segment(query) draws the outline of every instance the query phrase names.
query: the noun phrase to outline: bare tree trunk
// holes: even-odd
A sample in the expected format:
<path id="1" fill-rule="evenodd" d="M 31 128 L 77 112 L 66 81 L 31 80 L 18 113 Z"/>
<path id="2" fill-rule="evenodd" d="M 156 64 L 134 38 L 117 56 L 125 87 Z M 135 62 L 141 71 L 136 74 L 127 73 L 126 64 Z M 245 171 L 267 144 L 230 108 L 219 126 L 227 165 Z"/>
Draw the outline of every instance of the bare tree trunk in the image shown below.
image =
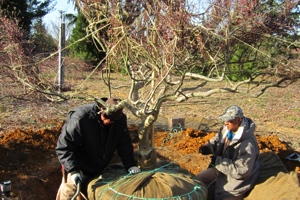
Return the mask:
<path id="1" fill-rule="evenodd" d="M 141 169 L 153 169 L 156 167 L 157 159 L 157 154 L 155 150 L 152 145 L 154 141 L 153 140 L 153 133 L 154 121 L 147 125 L 147 118 L 142 119 L 142 122 L 139 127 L 139 137 L 140 139 L 138 151 L 138 163 Z M 152 138 L 150 142 L 150 132 L 151 134 L 151 138 Z"/>

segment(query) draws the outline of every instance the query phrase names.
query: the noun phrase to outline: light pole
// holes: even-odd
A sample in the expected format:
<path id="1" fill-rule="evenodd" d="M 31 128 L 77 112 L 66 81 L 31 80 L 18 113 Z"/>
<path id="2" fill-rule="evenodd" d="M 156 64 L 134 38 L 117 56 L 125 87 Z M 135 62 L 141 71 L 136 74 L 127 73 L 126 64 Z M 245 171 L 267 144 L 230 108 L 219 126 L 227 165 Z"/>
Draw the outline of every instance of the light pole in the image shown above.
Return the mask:
<path id="1" fill-rule="evenodd" d="M 64 73 L 65 69 L 64 68 L 65 50 L 64 51 L 65 45 L 65 23 L 64 16 L 62 11 L 58 11 L 60 12 L 60 23 L 59 38 L 58 55 L 58 86 L 59 92 L 61 92 L 64 85 Z"/>

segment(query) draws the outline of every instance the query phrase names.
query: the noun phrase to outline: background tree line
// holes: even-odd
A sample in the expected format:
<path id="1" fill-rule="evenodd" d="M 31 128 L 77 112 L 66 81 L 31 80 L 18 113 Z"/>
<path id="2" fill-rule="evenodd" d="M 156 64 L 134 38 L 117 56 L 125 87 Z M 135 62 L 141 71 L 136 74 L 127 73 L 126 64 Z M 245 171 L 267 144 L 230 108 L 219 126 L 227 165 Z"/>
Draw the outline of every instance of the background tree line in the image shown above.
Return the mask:
<path id="1" fill-rule="evenodd" d="M 297 58 L 299 45 L 299 1 L 222 1 L 218 0 L 208 1 L 205 8 L 199 8 L 202 2 L 192 1 L 172 1 L 168 2 L 162 1 L 118 1 L 109 6 L 98 0 L 88 1 L 68 1 L 78 9 L 78 16 L 66 15 L 67 25 L 73 24 L 74 28 L 67 42 L 67 55 L 89 61 L 94 66 L 100 66 L 104 63 L 115 70 L 130 74 L 131 69 L 141 65 L 148 69 L 160 69 L 164 59 L 168 61 L 177 58 L 177 73 L 196 78 L 200 75 L 209 76 L 223 73 L 218 66 L 226 66 L 226 76 L 221 76 L 232 81 L 245 80 L 249 78 L 254 79 L 253 74 L 260 74 L 262 69 L 274 69 L 286 76 L 297 77 L 297 70 L 291 69 L 290 60 Z M 1 15 L 4 20 L 9 19 L 19 27 L 23 38 L 21 47 L 32 57 L 40 53 L 52 53 L 57 51 L 58 40 L 47 30 L 42 19 L 55 5 L 55 1 L 51 0 L 42 1 L 34 0 L 27 1 L 23 0 L 14 1 L 2 0 L 1 5 Z M 120 38 L 122 33 L 113 28 L 122 28 L 127 32 L 122 37 L 130 40 L 125 43 Z M 132 41 L 141 43 L 139 48 L 129 48 L 125 51 L 127 45 L 137 45 Z M 3 32 L 9 32 L 3 22 Z M 49 86 L 46 88 L 52 88 L 50 94 L 55 91 L 55 87 Z M 164 55 L 167 57 L 161 59 L 158 55 Z M 154 54 L 142 54 L 143 51 Z M 2 66 L 11 66 L 11 62 Z M 150 7 L 156 5 L 156 10 Z M 117 46 L 115 41 L 121 41 Z M 169 48 L 176 49 L 175 53 Z M 171 41 L 177 43 L 172 45 Z M 102 9 L 107 9 L 106 13 Z"/>

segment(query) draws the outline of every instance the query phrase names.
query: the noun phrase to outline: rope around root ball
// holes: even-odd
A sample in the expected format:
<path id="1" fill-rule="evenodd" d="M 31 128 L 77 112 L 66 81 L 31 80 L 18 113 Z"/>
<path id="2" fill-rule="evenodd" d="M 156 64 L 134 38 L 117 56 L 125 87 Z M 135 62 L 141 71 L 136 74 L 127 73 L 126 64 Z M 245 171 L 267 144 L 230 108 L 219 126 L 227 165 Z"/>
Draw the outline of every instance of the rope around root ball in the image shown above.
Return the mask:
<path id="1" fill-rule="evenodd" d="M 93 199 L 97 200 L 104 199 L 116 199 L 121 200 L 125 199 L 144 200 L 144 199 L 151 200 L 164 199 L 162 200 L 174 199 L 172 200 L 179 199 L 193 200 L 197 199 L 205 200 L 207 197 L 207 190 L 206 186 L 192 175 L 173 163 L 168 163 L 168 164 L 153 170 L 146 171 L 133 175 L 124 174 L 124 168 L 107 170 L 109 171 L 103 172 L 102 179 L 94 180 L 89 184 L 89 199 Z"/>

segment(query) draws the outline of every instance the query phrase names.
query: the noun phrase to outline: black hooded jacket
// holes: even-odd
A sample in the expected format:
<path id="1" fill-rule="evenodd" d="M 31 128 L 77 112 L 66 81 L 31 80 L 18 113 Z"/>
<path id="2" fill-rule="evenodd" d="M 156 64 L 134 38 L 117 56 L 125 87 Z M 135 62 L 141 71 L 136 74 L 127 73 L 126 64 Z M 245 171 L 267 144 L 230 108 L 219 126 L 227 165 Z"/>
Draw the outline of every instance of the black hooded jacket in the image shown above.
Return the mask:
<path id="1" fill-rule="evenodd" d="M 60 162 L 67 172 L 81 171 L 85 176 L 90 176 L 98 174 L 104 170 L 111 160 L 116 150 L 117 150 L 126 170 L 127 170 L 131 167 L 137 165 L 133 157 L 133 148 L 131 139 L 127 125 L 127 118 L 125 114 L 122 114 L 121 118 L 117 120 L 109 127 L 105 126 L 100 122 L 99 109 L 96 104 L 89 104 L 78 107 L 70 111 L 66 122 L 63 127 L 55 149 Z"/>

